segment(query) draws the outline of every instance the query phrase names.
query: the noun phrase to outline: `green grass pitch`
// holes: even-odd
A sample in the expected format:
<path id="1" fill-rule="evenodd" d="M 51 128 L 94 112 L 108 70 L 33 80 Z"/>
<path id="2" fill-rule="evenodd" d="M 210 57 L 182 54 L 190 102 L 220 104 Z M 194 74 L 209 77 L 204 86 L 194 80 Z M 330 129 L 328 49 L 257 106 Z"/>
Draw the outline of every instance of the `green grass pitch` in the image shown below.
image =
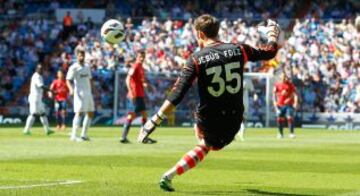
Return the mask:
<path id="1" fill-rule="evenodd" d="M 235 141 L 223 150 L 216 152 L 210 152 L 203 162 L 194 169 L 181 176 L 176 176 L 173 182 L 176 192 L 172 193 L 165 193 L 159 189 L 158 182 L 162 174 L 171 167 L 182 157 L 184 153 L 193 148 L 196 143 L 192 128 L 159 128 L 152 136 L 158 140 L 158 144 L 152 145 L 142 145 L 134 142 L 139 128 L 132 128 L 130 136 L 131 144 L 119 144 L 118 139 L 121 133 L 119 127 L 91 127 L 89 135 L 93 138 L 91 142 L 74 143 L 69 141 L 68 134 L 64 132 L 49 136 L 45 136 L 41 128 L 33 128 L 33 136 L 23 136 L 21 132 L 22 128 L 8 128 L 0 127 L 0 195 L 281 195 L 360 195 L 360 132 L 336 132 L 320 130 L 298 130 L 296 139 L 276 139 L 276 129 L 248 129 L 245 142 Z"/>

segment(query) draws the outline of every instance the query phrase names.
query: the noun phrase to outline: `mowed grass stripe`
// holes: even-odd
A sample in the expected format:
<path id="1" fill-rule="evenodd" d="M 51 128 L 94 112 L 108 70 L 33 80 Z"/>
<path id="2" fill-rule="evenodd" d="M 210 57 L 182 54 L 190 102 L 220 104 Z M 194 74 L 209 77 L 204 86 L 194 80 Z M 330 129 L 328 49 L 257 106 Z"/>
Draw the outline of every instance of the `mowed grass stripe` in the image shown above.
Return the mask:
<path id="1" fill-rule="evenodd" d="M 121 145 L 117 141 L 120 134 L 119 127 L 109 128 L 96 127 L 90 130 L 93 141 L 89 143 L 78 143 L 70 142 L 66 132 L 48 137 L 44 136 L 40 128 L 35 128 L 33 136 L 27 137 L 21 135 L 21 128 L 0 128 L 0 185 L 8 185 L 19 180 L 16 184 L 20 184 L 24 181 L 31 180 L 35 181 L 50 180 L 54 181 L 71 179 L 84 181 L 86 183 L 76 185 L 60 187 L 45 187 L 28 190 L 8 190 L 0 191 L 0 195 L 150 195 L 168 195 L 160 191 L 157 185 L 160 176 L 178 160 L 182 155 L 196 144 L 191 128 L 160 128 L 154 135 L 160 142 L 155 145 L 143 145 L 139 144 Z M 255 130 L 255 128 L 248 131 L 246 142 L 235 141 L 230 146 L 219 152 L 211 152 L 204 162 L 195 169 L 173 181 L 178 191 L 170 195 L 328 195 L 357 193 L 360 188 L 359 160 L 360 134 L 356 132 L 333 132 L 314 130 L 302 130 L 298 132 L 298 138 L 294 140 L 287 139 L 278 140 L 273 137 L 277 134 L 274 129 Z M 137 127 L 131 131 L 130 139 L 135 142 Z"/>

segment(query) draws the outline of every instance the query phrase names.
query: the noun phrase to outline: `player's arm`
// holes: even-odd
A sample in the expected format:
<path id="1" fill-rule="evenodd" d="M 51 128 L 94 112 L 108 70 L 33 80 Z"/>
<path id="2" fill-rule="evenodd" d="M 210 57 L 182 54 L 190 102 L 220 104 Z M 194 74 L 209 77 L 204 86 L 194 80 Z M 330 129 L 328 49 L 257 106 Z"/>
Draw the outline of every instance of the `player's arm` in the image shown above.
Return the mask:
<path id="1" fill-rule="evenodd" d="M 268 20 L 265 28 L 267 29 L 266 35 L 268 41 L 265 47 L 259 48 L 254 48 L 246 44 L 244 44 L 240 45 L 240 47 L 244 56 L 244 62 L 249 61 L 269 60 L 275 57 L 278 49 L 278 47 L 277 43 L 280 32 L 280 30 L 279 25 L 275 22 L 271 20 Z"/>
<path id="2" fill-rule="evenodd" d="M 131 78 L 131 74 L 129 73 L 128 72 L 126 79 L 125 80 L 126 86 L 128 90 L 129 94 L 130 92 L 130 97 L 133 98 L 134 98 L 134 94 L 131 87 L 130 82 Z"/>
<path id="3" fill-rule="evenodd" d="M 55 92 L 54 85 L 55 85 L 55 81 L 53 81 L 50 86 L 50 92 L 49 90 L 48 94 L 51 99 L 53 96 L 53 92 Z"/>
<path id="4" fill-rule="evenodd" d="M 276 84 L 273 89 L 273 104 L 275 109 L 277 109 L 277 100 L 276 93 L 277 91 Z"/>
<path id="5" fill-rule="evenodd" d="M 152 116 L 150 120 L 148 120 L 142 128 L 138 140 L 139 142 L 143 142 L 149 134 L 153 132 L 157 126 L 159 126 L 166 116 L 170 114 L 182 100 L 187 92 L 189 90 L 197 76 L 195 67 L 195 63 L 192 57 L 190 57 L 187 63 L 182 69 L 180 75 L 174 85 L 170 94 L 167 99 L 162 105 L 156 114 Z"/>
<path id="6" fill-rule="evenodd" d="M 74 70 L 75 69 L 71 66 L 68 71 L 66 77 L 66 84 L 68 88 L 70 96 L 71 95 L 75 94 L 74 93 L 74 89 L 72 83 L 72 82 L 74 79 L 75 74 Z"/>
<path id="7" fill-rule="evenodd" d="M 35 84 L 38 88 L 41 88 L 45 91 L 50 91 L 49 87 L 45 86 L 43 82 L 43 79 L 40 77 L 38 77 Z"/>
<path id="8" fill-rule="evenodd" d="M 69 94 L 72 95 L 73 95 L 74 91 L 73 86 L 71 80 L 66 80 L 66 84 L 69 90 Z"/>
<path id="9" fill-rule="evenodd" d="M 278 49 L 277 48 L 277 43 L 273 42 L 272 42 L 267 45 L 267 46 L 260 49 L 261 48 L 254 48 L 246 44 L 242 44 L 240 47 L 244 56 L 244 62 L 250 61 L 269 60 L 275 57 Z"/>

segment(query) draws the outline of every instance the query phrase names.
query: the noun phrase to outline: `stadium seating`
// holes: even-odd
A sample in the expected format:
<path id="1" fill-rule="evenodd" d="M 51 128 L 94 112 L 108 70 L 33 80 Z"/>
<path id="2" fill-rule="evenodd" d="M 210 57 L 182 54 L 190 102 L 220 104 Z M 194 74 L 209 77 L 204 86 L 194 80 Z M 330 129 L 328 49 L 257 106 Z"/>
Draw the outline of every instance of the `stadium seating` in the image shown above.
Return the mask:
<path id="1" fill-rule="evenodd" d="M 147 48 L 147 57 L 145 69 L 150 73 L 177 74 L 188 57 L 196 48 L 195 40 L 191 28 L 192 21 L 190 17 L 196 15 L 187 1 L 173 1 L 165 2 L 151 1 L 151 7 L 157 8 L 148 13 L 159 17 L 149 18 L 144 18 L 134 25 L 130 25 L 133 21 L 124 22 L 128 29 L 128 36 L 127 41 L 131 44 L 123 44 L 119 47 L 112 47 L 108 45 L 100 44 L 97 28 L 91 29 L 86 24 L 78 24 L 77 28 L 81 25 L 85 25 L 86 33 L 84 37 L 74 32 L 64 37 L 62 33 L 62 24 L 56 23 L 54 19 L 33 19 L 27 16 L 20 22 L 11 22 L 2 26 L 4 30 L 0 36 L 0 74 L 7 76 L 1 81 L 0 90 L 0 106 L 19 105 L 26 105 L 26 93 L 15 93 L 29 85 L 28 81 L 36 63 L 40 60 L 46 65 L 45 81 L 48 85 L 53 78 L 57 69 L 61 68 L 66 69 L 74 58 L 73 54 L 76 47 L 84 47 L 87 51 L 87 61 L 91 64 L 97 89 L 101 89 L 95 95 L 97 104 L 101 108 L 112 108 L 113 85 L 115 69 L 125 70 L 129 60 L 134 58 L 134 51 L 141 48 Z M 312 19 L 298 20 L 290 31 L 288 40 L 280 51 L 277 59 L 268 64 L 268 68 L 264 70 L 264 65 L 257 63 L 248 63 L 249 70 L 256 72 L 266 70 L 278 71 L 284 69 L 292 75 L 297 85 L 301 87 L 300 93 L 302 98 L 302 111 L 336 111 L 340 112 L 360 110 L 360 90 L 358 78 L 359 54 L 359 43 L 351 36 L 355 29 L 351 21 L 335 21 Z M 287 3 L 280 1 L 275 4 L 265 3 L 269 1 L 261 1 L 262 7 L 251 1 L 232 1 L 228 0 L 221 3 L 225 6 L 221 9 L 204 4 L 199 1 L 197 10 L 208 11 L 222 18 L 227 17 L 221 23 L 220 38 L 227 42 L 243 42 L 253 45 L 257 44 L 258 36 L 255 26 L 249 21 L 237 19 L 251 17 L 257 21 L 267 17 L 289 18 L 297 14 L 288 12 L 298 7 L 297 1 L 291 1 Z M 354 10 L 348 1 L 340 13 L 331 9 L 341 1 L 335 3 L 315 4 L 309 4 L 308 9 L 303 15 L 307 18 L 314 16 L 324 19 L 328 17 L 346 17 L 353 14 Z M 22 6 L 9 3 L 0 5 L 0 14 L 11 8 L 15 8 L 15 13 L 25 13 L 29 15 L 38 12 L 47 12 L 51 9 L 45 1 L 33 1 Z M 117 13 L 130 16 L 143 5 L 141 1 L 120 1 L 113 2 Z M 72 3 L 68 1 L 60 1 L 52 7 L 70 8 L 75 7 L 101 7 L 103 4 L 87 4 L 85 0 Z M 167 19 L 168 17 L 178 18 L 177 9 L 185 10 L 189 12 L 185 20 Z M 235 8 L 229 8 L 230 3 L 235 3 Z M 134 9 L 130 13 L 126 6 Z M 161 13 L 165 9 L 170 13 Z M 99 96 L 103 94 L 109 95 L 107 97 Z M 140 18 L 132 18 L 138 22 Z M 165 87 L 159 90 L 167 91 Z M 229 9 L 227 13 L 223 9 Z"/>

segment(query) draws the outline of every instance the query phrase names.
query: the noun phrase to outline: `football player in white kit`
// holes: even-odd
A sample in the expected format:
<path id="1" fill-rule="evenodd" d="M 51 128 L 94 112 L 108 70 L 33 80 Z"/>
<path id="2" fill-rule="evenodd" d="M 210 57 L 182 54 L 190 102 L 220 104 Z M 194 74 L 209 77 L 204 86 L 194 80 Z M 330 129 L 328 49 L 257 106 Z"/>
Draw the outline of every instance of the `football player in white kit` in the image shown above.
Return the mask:
<path id="1" fill-rule="evenodd" d="M 246 120 L 246 116 L 248 115 L 249 105 L 249 92 L 253 92 L 254 90 L 254 88 L 252 80 L 249 78 L 245 78 L 243 84 L 243 96 L 244 114 L 243 121 L 241 124 L 240 130 L 239 130 L 238 134 L 240 138 L 240 140 L 244 141 L 245 123 L 244 123 Z"/>
<path id="2" fill-rule="evenodd" d="M 35 116 L 39 116 L 40 120 L 43 125 L 45 132 L 48 135 L 55 133 L 49 129 L 49 125 L 46 113 L 44 104 L 42 100 L 43 96 L 43 90 L 50 90 L 45 86 L 44 86 L 42 74 L 42 65 L 38 63 L 35 73 L 32 75 L 30 87 L 30 93 L 28 97 L 29 104 L 30 108 L 30 112 L 28 117 L 27 118 L 25 127 L 23 131 L 24 135 L 31 135 L 30 129 L 32 126 L 35 120 Z"/>
<path id="3" fill-rule="evenodd" d="M 74 110 L 75 115 L 73 121 L 73 125 L 70 140 L 75 141 L 88 141 L 90 140 L 87 135 L 87 131 L 91 123 L 91 119 L 93 118 L 95 109 L 94 105 L 94 101 L 92 93 L 91 77 L 91 69 L 89 65 L 85 63 L 85 50 L 76 50 L 77 62 L 71 65 L 67 73 L 66 79 L 70 94 L 70 95 L 74 95 L 74 100 L 73 104 Z M 76 134 L 81 122 L 81 117 L 85 112 L 85 117 L 82 124 L 82 128 L 81 137 L 79 138 Z M 71 85 L 72 80 L 75 86 Z"/>

